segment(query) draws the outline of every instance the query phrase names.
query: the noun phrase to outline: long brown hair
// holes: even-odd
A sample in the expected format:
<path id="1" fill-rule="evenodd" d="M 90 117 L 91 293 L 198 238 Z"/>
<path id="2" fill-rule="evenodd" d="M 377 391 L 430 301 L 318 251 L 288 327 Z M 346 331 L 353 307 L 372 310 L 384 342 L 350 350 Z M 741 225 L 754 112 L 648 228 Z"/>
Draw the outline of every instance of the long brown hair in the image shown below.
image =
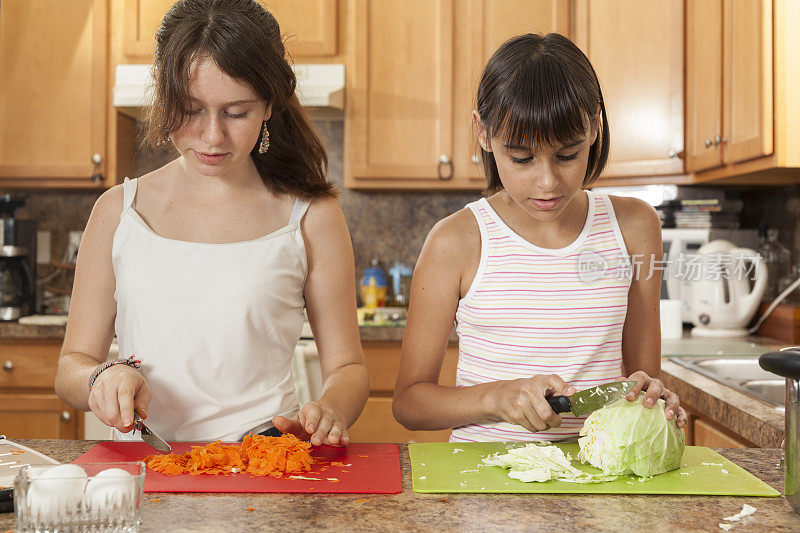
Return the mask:
<path id="1" fill-rule="evenodd" d="M 537 34 L 526 34 L 512 38 L 501 45 L 488 61 L 479 84 L 476 107 L 489 139 L 502 132 L 510 144 L 533 147 L 542 144 L 567 144 L 581 138 L 585 133 L 587 118 L 591 126 L 600 126 L 597 138 L 590 148 L 583 188 L 589 187 L 598 177 L 607 162 L 610 140 L 607 117 L 598 78 L 588 59 L 576 45 L 560 34 L 551 33 L 544 36 Z M 486 194 L 498 192 L 502 187 L 493 153 L 482 150 L 482 159 L 487 182 Z M 601 124 L 596 125 L 599 108 Z"/>
<path id="2" fill-rule="evenodd" d="M 259 139 L 250 154 L 265 185 L 275 193 L 296 195 L 308 199 L 321 196 L 335 196 L 333 184 L 326 179 L 327 158 L 324 146 L 311 125 L 295 94 L 296 78 L 293 70 L 287 61 L 278 22 L 264 7 L 254 0 L 180 0 L 171 7 L 164 17 L 156 35 L 156 48 L 153 73 L 155 79 L 153 101 L 145 120 L 145 142 L 154 147 L 164 142 L 168 135 L 181 127 L 190 112 L 189 71 L 194 59 L 207 54 L 229 76 L 249 84 L 263 99 L 272 104 L 272 112 L 267 124 L 270 135 L 269 149 L 263 154 L 258 153 Z"/>

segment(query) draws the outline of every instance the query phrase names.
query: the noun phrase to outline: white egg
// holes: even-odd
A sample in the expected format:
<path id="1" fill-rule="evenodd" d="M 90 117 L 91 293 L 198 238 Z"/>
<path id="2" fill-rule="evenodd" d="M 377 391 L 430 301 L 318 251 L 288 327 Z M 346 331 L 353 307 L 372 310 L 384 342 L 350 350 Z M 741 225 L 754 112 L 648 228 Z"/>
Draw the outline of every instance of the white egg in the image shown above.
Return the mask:
<path id="1" fill-rule="evenodd" d="M 131 474 L 121 468 L 109 468 L 98 473 L 90 480 L 86 486 L 84 497 L 85 506 L 93 516 L 101 515 L 107 512 L 117 512 L 135 505 L 136 492 L 136 480 Z"/>
<path id="2" fill-rule="evenodd" d="M 42 470 L 36 473 L 31 481 L 27 495 L 28 507 L 33 515 L 46 522 L 60 520 L 69 514 L 76 513 L 83 497 L 84 490 L 88 477 L 86 471 L 77 465 L 65 464 Z"/>

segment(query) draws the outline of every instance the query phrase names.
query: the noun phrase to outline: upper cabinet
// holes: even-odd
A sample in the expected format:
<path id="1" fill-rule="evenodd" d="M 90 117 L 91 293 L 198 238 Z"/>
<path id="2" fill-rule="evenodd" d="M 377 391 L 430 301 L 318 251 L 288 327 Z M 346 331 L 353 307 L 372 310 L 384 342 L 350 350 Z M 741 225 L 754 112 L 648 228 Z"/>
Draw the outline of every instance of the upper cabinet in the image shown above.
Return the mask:
<path id="1" fill-rule="evenodd" d="M 379 189 L 478 189 L 484 186 L 472 121 L 472 111 L 480 73 L 493 50 L 509 37 L 528 32 L 569 32 L 569 2 L 542 0 L 383 0 L 379 1 L 351 0 L 349 4 L 353 29 L 350 46 L 353 55 L 347 77 L 345 137 L 345 184 L 352 188 Z"/>
<path id="2" fill-rule="evenodd" d="M 107 97 L 107 0 L 37 0 L 3 0 L 0 4 L 0 187 L 76 187 L 96 188 L 103 185 L 108 151 L 105 116 Z"/>
<path id="3" fill-rule="evenodd" d="M 310 58 L 323 60 L 338 54 L 338 0 L 262 0 L 261 2 L 278 20 L 289 53 L 296 62 L 305 61 Z M 122 55 L 126 63 L 152 63 L 154 52 L 154 36 L 166 12 L 176 0 L 122 0 Z"/>
<path id="4" fill-rule="evenodd" d="M 704 2 L 689 2 L 687 17 L 687 131 L 689 149 L 687 160 L 688 171 L 699 171 L 770 155 L 773 151 L 773 75 L 772 3 L 768 1 L 736 0 L 715 0 Z"/>
<path id="5" fill-rule="evenodd" d="M 624 183 L 630 178 L 660 183 L 682 181 L 684 140 L 683 95 L 683 0 L 667 0 L 655 2 L 621 2 L 617 0 L 574 0 L 574 40 L 589 58 L 599 79 L 608 117 L 611 143 L 608 162 L 599 184 Z"/>
<path id="6" fill-rule="evenodd" d="M 708 0 L 687 3 L 687 74 L 686 89 L 687 111 L 687 171 L 693 172 L 694 181 L 700 182 L 724 179 L 728 182 L 748 184 L 795 182 L 800 161 L 800 126 L 795 118 L 800 114 L 800 72 L 797 67 L 800 56 L 800 36 L 796 30 L 800 22 L 800 11 L 792 0 Z"/>

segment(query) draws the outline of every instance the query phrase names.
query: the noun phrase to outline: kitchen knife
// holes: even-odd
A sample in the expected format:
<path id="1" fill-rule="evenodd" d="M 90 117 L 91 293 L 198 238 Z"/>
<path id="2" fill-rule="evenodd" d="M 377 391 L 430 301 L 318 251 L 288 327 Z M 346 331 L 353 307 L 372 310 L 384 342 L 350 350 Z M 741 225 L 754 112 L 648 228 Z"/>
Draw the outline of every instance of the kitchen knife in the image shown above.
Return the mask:
<path id="1" fill-rule="evenodd" d="M 162 452 L 171 452 L 171 446 L 149 428 L 137 414 L 134 414 L 134 430 L 140 430 L 142 440 L 154 448 Z"/>
<path id="2" fill-rule="evenodd" d="M 575 416 L 580 417 L 603 407 L 623 397 L 634 388 L 637 382 L 632 380 L 608 383 L 578 392 L 570 396 L 558 396 L 548 397 L 547 400 L 555 413 L 571 412 Z"/>

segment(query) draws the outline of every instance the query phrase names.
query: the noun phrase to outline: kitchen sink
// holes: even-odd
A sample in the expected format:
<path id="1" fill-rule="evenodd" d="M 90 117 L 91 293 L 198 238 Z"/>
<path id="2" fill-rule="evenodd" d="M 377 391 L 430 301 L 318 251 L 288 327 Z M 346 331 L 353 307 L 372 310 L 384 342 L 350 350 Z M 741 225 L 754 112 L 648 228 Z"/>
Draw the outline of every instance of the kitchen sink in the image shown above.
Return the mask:
<path id="1" fill-rule="evenodd" d="M 758 363 L 758 357 L 716 357 L 706 358 L 684 357 L 674 357 L 669 360 L 758 399 L 782 408 L 785 404 L 785 380 L 761 368 Z"/>

